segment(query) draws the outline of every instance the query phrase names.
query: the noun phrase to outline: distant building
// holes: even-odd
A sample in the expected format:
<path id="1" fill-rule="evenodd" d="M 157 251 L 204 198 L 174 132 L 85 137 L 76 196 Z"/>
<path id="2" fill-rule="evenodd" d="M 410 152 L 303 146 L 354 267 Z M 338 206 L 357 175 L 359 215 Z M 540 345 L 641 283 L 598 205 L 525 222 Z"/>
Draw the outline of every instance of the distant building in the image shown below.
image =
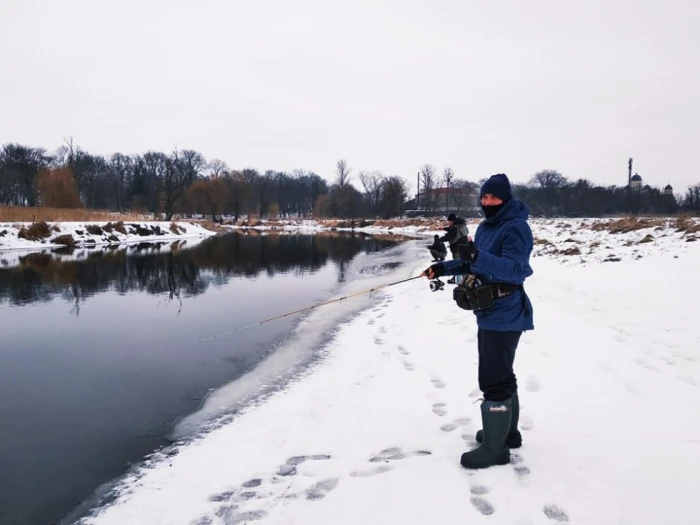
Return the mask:
<path id="1" fill-rule="evenodd" d="M 456 186 L 454 187 L 445 187 L 433 188 L 427 192 L 421 191 L 418 196 L 418 209 L 423 210 L 431 210 L 445 212 L 465 212 L 478 210 L 478 188 L 466 186 L 462 187 Z"/>
<path id="2" fill-rule="evenodd" d="M 637 190 L 641 190 L 643 186 L 643 180 L 641 176 L 636 173 L 635 174 L 635 175 L 631 177 L 630 182 L 630 188 L 633 189 Z"/>
<path id="3" fill-rule="evenodd" d="M 673 195 L 673 187 L 669 184 L 667 184 L 664 189 L 664 194 L 667 195 Z"/>

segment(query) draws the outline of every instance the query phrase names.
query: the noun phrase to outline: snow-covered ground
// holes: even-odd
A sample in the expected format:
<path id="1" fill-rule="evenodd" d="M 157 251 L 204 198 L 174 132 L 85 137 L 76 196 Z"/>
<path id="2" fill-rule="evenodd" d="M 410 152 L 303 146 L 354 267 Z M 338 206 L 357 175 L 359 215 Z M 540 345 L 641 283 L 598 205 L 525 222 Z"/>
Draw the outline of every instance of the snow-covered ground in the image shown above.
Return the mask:
<path id="1" fill-rule="evenodd" d="M 0 254 L 9 250 L 26 250 L 33 251 L 61 247 L 66 245 L 68 235 L 77 246 L 96 246 L 140 242 L 173 241 L 185 238 L 191 238 L 211 236 L 217 234 L 197 223 L 160 221 L 148 222 L 112 222 L 98 221 L 96 222 L 65 222 L 47 223 L 48 231 L 40 232 L 40 236 L 29 234 L 30 239 L 24 238 L 20 235 L 23 227 L 26 231 L 32 227 L 32 223 L 0 223 Z"/>
<path id="2" fill-rule="evenodd" d="M 10 268 L 21 264 L 24 258 L 40 253 L 44 256 L 48 256 L 54 261 L 79 261 L 85 259 L 90 255 L 99 252 L 112 254 L 123 253 L 133 253 L 136 249 L 140 254 L 152 250 L 162 254 L 192 248 L 204 241 L 207 237 L 202 236 L 196 237 L 188 237 L 184 237 L 174 240 L 165 240 L 149 241 L 148 247 L 136 246 L 132 241 L 118 244 L 100 245 L 87 248 L 77 248 L 67 253 L 61 250 L 49 249 L 42 250 L 26 249 L 0 250 L 0 268 Z"/>
<path id="3" fill-rule="evenodd" d="M 83 522 L 96 525 L 125 524 L 419 524 L 622 524 L 697 523 L 700 515 L 700 368 L 699 293 L 700 243 L 685 242 L 679 234 L 659 235 L 649 243 L 637 244 L 640 231 L 616 234 L 597 233 L 614 253 L 626 253 L 618 262 L 596 262 L 607 258 L 607 247 L 595 257 L 570 257 L 562 260 L 541 243 L 533 263 L 535 275 L 525 284 L 534 305 L 535 330 L 524 335 L 515 362 L 520 388 L 523 447 L 512 451 L 513 464 L 472 473 L 459 466 L 460 454 L 474 445 L 473 436 L 480 426 L 477 380 L 476 324 L 472 315 L 455 307 L 449 289 L 432 293 L 423 278 L 379 291 L 381 302 L 346 322 L 325 349 L 325 358 L 284 389 L 247 408 L 202 437 L 170 451 L 156 454 L 121 482 L 114 502 Z M 561 221 L 535 225 L 535 236 L 561 246 L 572 245 Z M 416 275 L 430 263 L 424 241 L 414 241 L 403 276 Z M 600 238 L 579 236 L 583 251 Z"/>

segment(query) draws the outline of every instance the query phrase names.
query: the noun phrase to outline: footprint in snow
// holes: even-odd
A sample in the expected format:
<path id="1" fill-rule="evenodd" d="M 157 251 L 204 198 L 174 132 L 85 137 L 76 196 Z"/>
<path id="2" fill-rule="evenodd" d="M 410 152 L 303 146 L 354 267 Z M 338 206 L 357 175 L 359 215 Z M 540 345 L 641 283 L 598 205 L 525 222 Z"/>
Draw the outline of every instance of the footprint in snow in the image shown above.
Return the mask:
<path id="1" fill-rule="evenodd" d="M 400 346 L 397 346 L 398 351 L 403 355 L 410 355 L 410 352 L 403 347 L 404 346 L 398 345 Z"/>
<path id="2" fill-rule="evenodd" d="M 659 369 L 642 358 L 638 357 L 633 359 L 634 362 L 640 366 L 648 370 L 656 372 L 659 372 Z"/>
<path id="3" fill-rule="evenodd" d="M 527 431 L 532 430 L 534 427 L 533 421 L 530 415 L 521 415 L 520 418 L 519 425 L 520 423 L 520 428 Z"/>
<path id="4" fill-rule="evenodd" d="M 381 326 L 379 329 L 380 333 L 385 334 L 387 333 L 387 328 L 385 326 Z"/>
<path id="5" fill-rule="evenodd" d="M 388 465 L 384 464 L 373 468 L 356 470 L 351 471 L 349 475 L 352 477 L 361 478 L 371 477 L 377 475 L 391 471 L 393 468 Z"/>
<path id="6" fill-rule="evenodd" d="M 472 504 L 478 512 L 484 515 L 489 515 L 493 514 L 495 510 L 493 506 L 485 499 L 478 496 L 474 496 L 470 498 L 471 505 Z"/>
<path id="7" fill-rule="evenodd" d="M 625 390 L 633 394 L 638 395 L 640 394 L 640 390 L 638 386 L 634 383 L 630 382 L 626 382 L 628 383 L 625 383 Z"/>
<path id="8" fill-rule="evenodd" d="M 375 317 L 380 318 L 381 318 L 385 316 L 387 314 L 383 313 L 380 313 Z"/>
<path id="9" fill-rule="evenodd" d="M 339 480 L 334 478 L 323 480 L 315 484 L 311 487 L 305 491 L 306 499 L 314 501 L 322 499 L 326 497 L 328 493 L 337 487 Z"/>
<path id="10" fill-rule="evenodd" d="M 488 487 L 484 486 L 477 485 L 471 487 L 470 492 L 475 495 L 484 495 L 489 493 L 489 491 Z"/>
<path id="11" fill-rule="evenodd" d="M 453 421 L 455 422 L 443 424 L 440 429 L 445 432 L 450 432 L 455 430 L 459 426 L 463 426 L 468 424 L 471 422 L 471 418 L 460 418 Z"/>
<path id="12" fill-rule="evenodd" d="M 374 339 L 374 343 L 378 345 L 383 345 L 384 343 L 383 339 L 377 336 L 375 336 Z"/>
<path id="13" fill-rule="evenodd" d="M 659 356 L 659 359 L 663 361 L 667 364 L 672 366 L 676 365 L 676 361 L 672 358 L 668 356 Z"/>
<path id="14" fill-rule="evenodd" d="M 412 363 L 408 362 L 404 362 L 403 365 L 406 370 L 411 371 L 415 370 L 415 366 Z"/>
<path id="15" fill-rule="evenodd" d="M 432 452 L 425 450 L 421 450 L 409 452 L 405 452 L 399 447 L 390 447 L 370 457 L 369 462 L 375 463 L 385 461 L 394 461 L 404 459 L 411 457 L 431 455 Z"/>
<path id="16" fill-rule="evenodd" d="M 241 487 L 248 488 L 253 488 L 258 487 L 261 485 L 262 481 L 261 479 L 257 478 L 244 482 Z"/>
<path id="17" fill-rule="evenodd" d="M 538 382 L 534 379 L 529 379 L 526 384 L 526 389 L 530 392 L 536 392 L 540 390 L 540 386 Z"/>
<path id="18" fill-rule="evenodd" d="M 216 502 L 222 502 L 229 501 L 235 493 L 232 491 L 226 491 L 224 492 L 212 495 L 209 497 L 209 501 Z"/>
<path id="19" fill-rule="evenodd" d="M 287 459 L 285 463 L 278 468 L 277 475 L 282 476 L 293 476 L 297 474 L 297 466 L 309 460 L 319 461 L 331 459 L 331 456 L 326 454 L 314 454 L 316 455 L 300 456 L 293 456 Z"/>
<path id="20" fill-rule="evenodd" d="M 222 518 L 225 525 L 234 525 L 262 519 L 267 516 L 267 512 L 260 510 L 241 512 L 240 513 L 236 505 L 222 507 L 216 511 L 216 515 L 220 518 Z"/>
<path id="21" fill-rule="evenodd" d="M 475 438 L 475 435 L 470 433 L 462 433 L 461 437 L 466 443 L 466 444 L 472 448 L 474 448 L 479 445 Z"/>
<path id="22" fill-rule="evenodd" d="M 546 505 L 543 510 L 546 517 L 552 520 L 562 522 L 569 522 L 569 518 L 566 512 L 562 509 L 556 505 Z"/>
<path id="23" fill-rule="evenodd" d="M 372 318 L 373 319 L 369 319 L 367 323 L 369 325 L 374 325 L 376 321 Z"/>
<path id="24" fill-rule="evenodd" d="M 437 403 L 433 404 L 432 409 L 433 413 L 440 417 L 444 417 L 447 413 L 446 404 L 444 403 Z"/>
<path id="25" fill-rule="evenodd" d="M 431 382 L 435 388 L 442 389 L 446 387 L 447 386 L 446 383 L 439 379 L 435 378 L 436 379 L 432 379 Z"/>
<path id="26" fill-rule="evenodd" d="M 318 461 L 327 460 L 331 459 L 331 456 L 326 454 L 313 454 L 315 455 L 303 456 L 293 456 L 286 460 L 286 464 L 293 465 L 298 465 L 305 462 L 309 460 Z"/>
<path id="27" fill-rule="evenodd" d="M 697 381 L 692 375 L 683 373 L 682 374 L 678 374 L 677 373 L 676 378 L 690 385 L 695 387 L 699 386 Z"/>
<path id="28" fill-rule="evenodd" d="M 530 474 L 530 470 L 527 466 L 523 465 L 523 458 L 519 454 L 511 452 L 511 463 L 513 470 L 518 476 L 522 477 L 526 476 Z"/>

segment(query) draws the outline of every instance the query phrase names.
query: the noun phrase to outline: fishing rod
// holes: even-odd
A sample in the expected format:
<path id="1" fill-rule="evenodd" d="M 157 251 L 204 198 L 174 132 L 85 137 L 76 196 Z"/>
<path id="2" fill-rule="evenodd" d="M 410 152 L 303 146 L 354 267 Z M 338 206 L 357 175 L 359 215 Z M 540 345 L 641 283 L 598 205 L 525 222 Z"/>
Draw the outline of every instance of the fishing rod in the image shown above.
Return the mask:
<path id="1" fill-rule="evenodd" d="M 296 310 L 260 321 L 244 326 L 225 332 L 206 338 L 199 341 L 201 343 L 205 342 L 227 335 L 263 324 L 275 320 L 330 304 L 338 302 L 360 295 L 373 292 L 385 288 L 424 277 L 423 275 L 420 275 L 381 285 L 375 287 L 334 299 Z"/>

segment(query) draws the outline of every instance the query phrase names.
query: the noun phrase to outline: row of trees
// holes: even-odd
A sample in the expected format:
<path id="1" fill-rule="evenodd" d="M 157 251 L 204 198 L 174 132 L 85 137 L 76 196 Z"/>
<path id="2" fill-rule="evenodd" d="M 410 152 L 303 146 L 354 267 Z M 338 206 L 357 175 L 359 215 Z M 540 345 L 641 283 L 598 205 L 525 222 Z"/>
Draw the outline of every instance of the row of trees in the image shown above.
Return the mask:
<path id="1" fill-rule="evenodd" d="M 207 160 L 201 153 L 191 150 L 175 150 L 169 153 L 151 151 L 135 155 L 116 153 L 108 157 L 91 154 L 70 142 L 53 151 L 17 144 L 4 144 L 0 150 L 0 205 L 106 209 L 118 211 L 149 212 L 169 220 L 176 214 L 190 217 L 195 214 L 239 217 L 249 215 L 264 217 L 333 217 L 350 218 L 373 217 L 391 218 L 419 208 L 421 214 L 441 214 L 448 210 L 476 213 L 479 183 L 457 179 L 452 168 L 446 166 L 440 175 L 434 166 L 427 164 L 420 168 L 418 178 L 420 193 L 417 200 L 407 201 L 409 186 L 406 180 L 397 176 L 386 176 L 380 171 L 361 171 L 355 176 L 345 160 L 338 160 L 332 183 L 312 171 L 296 170 L 290 173 L 270 170 L 261 173 L 254 169 L 232 170 L 220 159 Z M 690 187 L 679 200 L 659 189 L 646 186 L 635 190 L 624 186 L 597 186 L 585 179 L 571 181 L 555 170 L 545 170 L 534 175 L 527 183 L 513 186 L 517 196 L 529 205 L 535 216 L 597 216 L 630 213 L 668 214 L 682 210 L 700 213 L 700 184 Z M 436 196 L 436 188 L 451 188 L 450 195 Z"/>
<path id="2" fill-rule="evenodd" d="M 44 149 L 17 144 L 5 144 L 0 151 L 0 205 L 61 207 L 66 208 L 80 207 L 161 214 L 169 221 L 175 214 L 233 215 L 236 219 L 242 215 L 253 214 L 262 217 L 317 216 L 364 217 L 369 216 L 390 217 L 402 214 L 407 194 L 407 182 L 397 176 L 387 177 L 376 171 L 359 172 L 360 191 L 352 183 L 351 170 L 346 161 L 339 160 L 336 167 L 335 180 L 330 186 L 323 177 L 310 171 L 298 170 L 291 173 L 269 170 L 261 173 L 254 169 L 232 170 L 220 159 L 207 160 L 201 153 L 191 150 L 175 150 L 169 153 L 151 151 L 136 155 L 113 154 L 109 157 L 91 154 L 70 142 L 51 153 Z"/>
<path id="3" fill-rule="evenodd" d="M 678 199 L 672 193 L 668 193 L 663 189 L 645 185 L 639 188 L 630 188 L 626 186 L 597 186 L 585 179 L 571 180 L 554 170 L 544 170 L 534 175 L 525 185 L 514 185 L 514 193 L 530 207 L 533 214 L 540 216 L 587 216 L 592 217 L 630 213 L 637 214 L 672 214 L 681 211 L 700 212 L 700 183 L 687 189 L 687 193 Z"/>

